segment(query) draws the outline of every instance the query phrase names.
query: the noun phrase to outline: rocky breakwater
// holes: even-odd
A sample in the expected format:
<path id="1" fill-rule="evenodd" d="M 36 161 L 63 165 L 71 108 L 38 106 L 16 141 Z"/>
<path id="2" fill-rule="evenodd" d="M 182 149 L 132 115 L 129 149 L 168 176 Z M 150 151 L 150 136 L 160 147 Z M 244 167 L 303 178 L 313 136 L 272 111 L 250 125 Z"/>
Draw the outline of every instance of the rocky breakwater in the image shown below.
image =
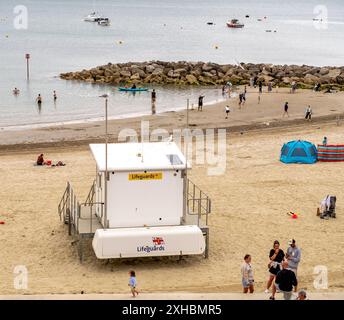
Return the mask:
<path id="1" fill-rule="evenodd" d="M 340 90 L 344 90 L 344 67 L 316 67 L 312 66 L 259 64 L 243 63 L 239 65 L 233 65 L 227 64 L 223 65 L 207 62 L 189 62 L 183 61 L 175 62 L 152 61 L 148 62 L 133 62 L 117 64 L 110 63 L 87 70 L 76 72 L 61 73 L 60 78 L 67 80 L 73 80 L 84 81 L 92 83 L 117 84 L 156 84 L 163 85 L 167 84 L 180 85 L 222 85 L 229 81 L 233 84 L 238 85 L 250 84 L 250 79 L 254 78 L 266 85 L 270 82 L 275 86 L 288 86 L 294 81 L 304 88 L 312 88 L 315 84 L 319 83 L 324 87 L 331 86 Z"/>

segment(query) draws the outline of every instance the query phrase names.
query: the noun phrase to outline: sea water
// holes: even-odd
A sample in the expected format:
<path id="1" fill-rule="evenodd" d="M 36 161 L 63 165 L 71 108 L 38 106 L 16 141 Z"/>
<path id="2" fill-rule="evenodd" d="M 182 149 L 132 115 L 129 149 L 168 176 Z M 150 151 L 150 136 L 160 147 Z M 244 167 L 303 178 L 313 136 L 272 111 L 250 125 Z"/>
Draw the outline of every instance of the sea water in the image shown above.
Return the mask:
<path id="1" fill-rule="evenodd" d="M 104 114 L 104 102 L 98 95 L 109 93 L 109 115 L 113 118 L 120 118 L 151 113 L 150 92 L 122 93 L 113 86 L 73 82 L 59 79 L 59 73 L 85 69 L 108 63 L 155 60 L 176 61 L 180 60 L 197 61 L 210 61 L 224 64 L 242 62 L 285 64 L 342 65 L 344 54 L 344 2 L 340 0 L 310 0 L 289 1 L 279 0 L 196 0 L 34 0 L 0 0 L 0 126 L 2 130 L 59 123 L 100 119 Z M 198 95 L 203 94 L 205 103 L 222 101 L 221 88 L 178 88 L 167 86 L 157 88 L 157 113 L 185 108 L 187 99 L 196 106 Z M 83 17 L 95 10 L 111 19 L 111 26 L 103 27 L 93 23 L 83 21 Z M 27 28 L 22 29 L 23 21 L 18 29 L 18 4 L 27 9 Z M 236 17 L 246 25 L 243 29 L 232 30 L 227 27 L 225 22 Z M 30 53 L 30 80 L 26 81 L 26 53 Z M 43 98 L 42 108 L 38 108 L 35 100 L 39 92 Z M 12 91 L 15 86 L 21 90 L 20 96 L 13 96 Z M 53 102 L 53 90 L 57 92 L 57 102 Z M 324 20 L 319 22 L 312 19 Z M 213 26 L 206 23 L 213 22 Z"/>

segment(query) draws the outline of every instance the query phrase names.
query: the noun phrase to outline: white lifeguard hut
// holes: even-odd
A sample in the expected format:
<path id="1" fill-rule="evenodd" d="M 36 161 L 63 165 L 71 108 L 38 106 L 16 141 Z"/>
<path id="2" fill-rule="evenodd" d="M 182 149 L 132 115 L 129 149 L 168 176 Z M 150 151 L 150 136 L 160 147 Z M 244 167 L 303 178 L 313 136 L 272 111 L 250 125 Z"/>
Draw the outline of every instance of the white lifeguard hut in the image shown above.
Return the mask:
<path id="1" fill-rule="evenodd" d="M 135 143 L 91 144 L 90 148 L 96 163 L 96 177 L 85 203 L 79 203 L 69 182 L 58 208 L 60 216 L 69 227 L 69 234 L 77 236 L 79 243 L 79 255 L 82 260 L 82 243 L 84 238 L 93 238 L 92 245 L 97 259 L 127 258 L 157 256 L 203 255 L 208 258 L 209 240 L 208 215 L 211 210 L 211 202 L 208 196 L 192 183 L 187 177 L 187 171 L 190 167 L 181 151 L 174 142 L 155 142 L 151 143 Z"/>

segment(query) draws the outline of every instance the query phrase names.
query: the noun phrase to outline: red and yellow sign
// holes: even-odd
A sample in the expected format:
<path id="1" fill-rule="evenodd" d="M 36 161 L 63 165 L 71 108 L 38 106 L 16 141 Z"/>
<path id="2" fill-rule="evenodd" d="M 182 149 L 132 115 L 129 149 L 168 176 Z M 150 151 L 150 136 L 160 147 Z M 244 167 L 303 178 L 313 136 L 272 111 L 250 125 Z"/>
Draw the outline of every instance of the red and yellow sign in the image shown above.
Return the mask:
<path id="1" fill-rule="evenodd" d="M 129 173 L 128 177 L 129 181 L 146 180 L 162 180 L 162 172 L 147 172 L 145 173 Z"/>

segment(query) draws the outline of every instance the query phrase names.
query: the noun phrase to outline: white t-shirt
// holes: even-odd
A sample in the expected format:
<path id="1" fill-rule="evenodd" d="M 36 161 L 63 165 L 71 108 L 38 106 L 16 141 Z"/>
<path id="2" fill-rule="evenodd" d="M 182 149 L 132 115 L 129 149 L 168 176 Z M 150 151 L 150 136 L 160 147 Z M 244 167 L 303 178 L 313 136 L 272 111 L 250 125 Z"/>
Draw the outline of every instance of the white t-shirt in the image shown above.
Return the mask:
<path id="1" fill-rule="evenodd" d="M 242 265 L 241 270 L 242 278 L 247 280 L 251 280 L 255 279 L 253 277 L 253 271 L 252 266 L 248 263 L 244 262 Z"/>

